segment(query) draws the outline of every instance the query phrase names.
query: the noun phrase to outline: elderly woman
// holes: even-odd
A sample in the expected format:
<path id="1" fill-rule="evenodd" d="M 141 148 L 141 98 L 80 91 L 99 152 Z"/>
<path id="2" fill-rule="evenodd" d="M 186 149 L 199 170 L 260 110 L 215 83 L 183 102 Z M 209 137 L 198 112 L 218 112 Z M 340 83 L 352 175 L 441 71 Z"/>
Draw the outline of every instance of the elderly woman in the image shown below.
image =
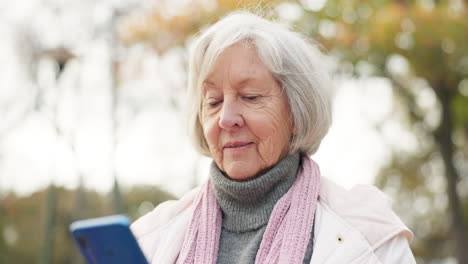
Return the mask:
<path id="1" fill-rule="evenodd" d="M 331 82 L 323 68 L 323 57 L 319 50 L 300 35 L 280 25 L 246 12 L 236 12 L 222 19 L 201 35 L 196 43 L 190 61 L 189 95 L 191 111 L 190 126 L 197 149 L 203 154 L 213 158 L 208 182 L 178 200 L 164 203 L 134 223 L 132 229 L 142 249 L 151 263 L 409 263 L 416 263 L 409 247 L 413 235 L 392 211 L 385 196 L 373 186 L 360 186 L 348 191 L 321 177 L 318 165 L 308 157 L 316 152 L 331 123 L 331 112 L 328 91 Z"/>

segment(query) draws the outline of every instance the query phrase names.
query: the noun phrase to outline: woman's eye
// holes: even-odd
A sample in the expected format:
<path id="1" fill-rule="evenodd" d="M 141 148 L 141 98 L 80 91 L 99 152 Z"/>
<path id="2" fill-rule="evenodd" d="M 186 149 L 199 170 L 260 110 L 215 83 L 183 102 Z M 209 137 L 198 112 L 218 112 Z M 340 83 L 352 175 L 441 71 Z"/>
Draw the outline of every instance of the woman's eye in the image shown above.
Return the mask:
<path id="1" fill-rule="evenodd" d="M 210 107 L 214 107 L 218 105 L 223 101 L 221 100 L 212 100 L 214 101 L 209 101 L 207 102 Z"/>
<path id="2" fill-rule="evenodd" d="M 253 95 L 249 96 L 244 96 L 244 100 L 245 99 L 249 101 L 254 101 L 259 98 L 259 96 Z"/>

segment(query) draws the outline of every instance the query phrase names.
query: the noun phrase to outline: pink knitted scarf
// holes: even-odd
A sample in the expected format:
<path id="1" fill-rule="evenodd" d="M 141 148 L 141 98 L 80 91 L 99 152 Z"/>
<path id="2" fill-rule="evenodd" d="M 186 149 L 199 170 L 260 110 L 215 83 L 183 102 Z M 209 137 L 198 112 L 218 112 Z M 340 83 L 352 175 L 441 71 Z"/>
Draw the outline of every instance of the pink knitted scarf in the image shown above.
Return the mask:
<path id="1" fill-rule="evenodd" d="M 303 158 L 302 170 L 293 184 L 286 194 L 278 200 L 273 209 L 256 256 L 255 264 L 272 263 L 302 263 L 310 238 L 319 191 L 320 173 L 318 166 L 314 161 L 308 158 Z M 222 215 L 210 182 L 208 180 L 195 200 L 195 207 L 191 220 L 185 234 L 183 245 L 177 261 L 178 264 L 182 263 L 189 264 L 195 263 L 212 264 L 216 263 L 221 229 Z"/>

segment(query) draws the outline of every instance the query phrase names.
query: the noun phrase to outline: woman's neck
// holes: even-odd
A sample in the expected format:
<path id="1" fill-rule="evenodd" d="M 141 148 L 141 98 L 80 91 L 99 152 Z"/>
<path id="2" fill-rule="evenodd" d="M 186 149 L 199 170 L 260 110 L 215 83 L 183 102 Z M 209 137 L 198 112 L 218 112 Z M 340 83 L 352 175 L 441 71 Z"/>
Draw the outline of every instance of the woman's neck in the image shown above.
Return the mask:
<path id="1" fill-rule="evenodd" d="M 289 189 L 296 178 L 297 172 L 300 166 L 300 154 L 296 153 L 286 157 L 277 164 L 263 174 L 248 181 L 235 181 L 225 176 L 213 162 L 210 169 L 210 175 L 215 195 L 223 213 L 222 227 L 233 232 L 245 232 L 257 229 L 267 224 L 269 218 L 275 204 Z"/>

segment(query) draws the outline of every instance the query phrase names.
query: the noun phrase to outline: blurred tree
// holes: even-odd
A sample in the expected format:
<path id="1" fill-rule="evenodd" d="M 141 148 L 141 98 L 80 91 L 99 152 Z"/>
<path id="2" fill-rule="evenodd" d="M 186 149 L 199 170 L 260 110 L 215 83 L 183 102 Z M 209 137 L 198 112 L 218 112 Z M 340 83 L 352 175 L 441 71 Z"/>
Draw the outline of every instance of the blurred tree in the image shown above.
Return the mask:
<path id="1" fill-rule="evenodd" d="M 409 132 L 413 133 L 418 143 L 415 151 L 411 153 L 394 152 L 393 159 L 388 168 L 383 171 L 377 181 L 382 188 L 399 188 L 395 194 L 399 205 L 407 206 L 405 212 L 413 214 L 413 219 L 423 216 L 430 219 L 429 226 L 425 239 L 417 241 L 423 245 L 414 252 L 429 259 L 445 257 L 453 253 L 447 245 L 448 237 L 440 236 L 445 227 L 450 227 L 452 237 L 456 247 L 455 255 L 459 263 L 468 263 L 468 244 L 467 221 L 464 217 L 462 198 L 466 201 L 466 191 L 463 198 L 459 193 L 461 177 L 455 163 L 455 156 L 460 159 L 461 164 L 466 163 L 466 138 L 468 130 L 468 97 L 461 92 L 468 79 L 468 23 L 466 5 L 460 1 L 445 2 L 415 1 L 349 1 L 331 0 L 318 12 L 306 12 L 298 24 L 300 28 L 304 28 L 312 21 L 317 21 L 316 26 L 306 33 L 313 36 L 329 50 L 341 60 L 352 62 L 354 67 L 354 74 L 361 75 L 367 66 L 367 74 L 381 76 L 390 80 L 400 105 L 407 109 L 407 118 L 400 121 L 408 126 Z M 429 206 L 429 210 L 414 207 L 416 202 L 431 201 L 441 197 L 440 190 L 443 184 L 434 189 L 430 183 L 437 180 L 436 175 L 444 175 L 446 180 L 446 193 L 451 221 L 450 225 L 429 216 L 438 210 Z M 433 109 L 426 109 L 420 104 L 424 97 L 433 96 L 436 102 Z M 439 115 L 439 121 L 434 121 L 433 114 Z M 435 164 L 441 164 L 442 169 L 434 169 Z M 456 145 L 451 138 L 458 138 Z"/>
<path id="2" fill-rule="evenodd" d="M 76 220 L 89 218 L 92 217 L 84 214 L 87 210 L 87 202 L 84 184 L 83 179 L 83 175 L 79 175 L 79 181 L 77 189 L 75 190 L 75 194 L 73 210 L 72 216 L 69 223 Z M 84 263 L 82 258 L 80 257 L 80 253 L 77 247 L 74 247 L 70 255 L 70 259 L 69 263 L 75 264 L 79 264 Z"/>
<path id="3" fill-rule="evenodd" d="M 71 197 L 68 191 L 63 192 L 52 183 L 49 187 L 46 196 L 41 193 L 41 199 L 30 201 L 38 210 L 42 208 L 44 212 L 40 214 L 29 212 L 22 212 L 16 216 L 29 222 L 24 225 L 12 220 L 11 214 L 21 206 L 16 203 L 22 199 L 9 194 L 0 195 L 0 263 L 31 263 L 35 262 L 48 263 L 66 263 L 75 262 L 76 257 L 70 251 L 70 237 L 68 233 L 68 226 L 72 220 L 110 214 L 114 212 L 127 213 L 126 208 L 132 208 L 130 215 L 133 220 L 140 216 L 142 212 L 147 212 L 150 207 L 157 205 L 160 201 L 175 197 L 163 192 L 159 192 L 155 189 L 148 190 L 147 195 L 141 194 L 132 201 L 127 202 L 126 191 L 122 191 L 117 181 L 116 173 L 114 167 L 114 185 L 110 200 L 99 196 L 94 197 L 84 190 L 83 181 L 83 172 L 77 161 L 75 126 L 68 130 L 63 127 L 58 117 L 60 111 L 59 102 L 62 98 L 65 89 L 75 89 L 73 85 L 65 87 L 53 84 L 52 87 L 44 87 L 38 80 L 38 68 L 40 60 L 44 58 L 51 61 L 55 70 L 56 80 L 58 84 L 62 72 L 66 70 L 67 62 L 74 57 L 67 48 L 56 48 L 44 50 L 37 46 L 31 45 L 40 37 L 36 36 L 30 38 L 31 31 L 18 37 L 18 52 L 25 74 L 31 82 L 31 100 L 20 105 L 17 101 L 12 101 L 25 109 L 17 107 L 19 111 L 11 111 L 16 105 L 11 104 L 1 106 L 2 114 L 16 114 L 0 127 L 0 142 L 17 127 L 21 125 L 33 114 L 40 114 L 52 127 L 58 144 L 65 143 L 65 147 L 69 149 L 74 159 L 75 170 L 78 176 L 80 184 L 75 194 Z M 111 71 L 112 117 L 113 149 L 110 155 L 114 155 L 117 142 L 117 120 L 116 111 L 118 104 L 118 73 L 116 68 L 119 55 L 115 51 L 120 47 L 110 47 L 111 51 L 110 67 Z M 108 39 L 110 45 L 117 45 L 111 29 L 112 38 Z M 95 203 L 100 200 L 105 200 L 109 205 L 99 206 Z M 35 234 L 39 234 L 38 239 L 26 240 Z M 112 19 L 109 26 L 114 27 L 116 22 Z M 143 203 L 143 206 L 132 204 L 135 202 Z M 108 208 L 113 204 L 113 212 Z M 39 219 L 41 223 L 33 223 Z M 138 105 L 139 108 L 148 107 Z"/>
<path id="4" fill-rule="evenodd" d="M 112 10 L 112 14 L 109 23 L 109 33 L 110 35 L 108 43 L 111 54 L 111 61 L 109 67 L 110 74 L 111 104 L 110 114 L 111 116 L 111 132 L 112 142 L 110 154 L 111 156 L 111 168 L 114 182 L 113 187 L 112 196 L 113 194 L 112 202 L 114 210 L 114 213 L 119 214 L 124 211 L 121 192 L 120 187 L 118 181 L 115 158 L 118 141 L 117 134 L 118 126 L 117 109 L 119 101 L 119 85 L 118 78 L 119 74 L 118 70 L 119 60 L 118 62 L 119 57 L 117 53 L 119 41 L 116 41 L 115 22 L 117 18 L 116 10 Z"/>
<path id="5" fill-rule="evenodd" d="M 43 242 L 39 262 L 41 264 L 47 264 L 52 263 L 54 248 L 56 217 L 57 191 L 52 178 L 49 188 L 45 208 L 46 208 L 46 212 L 43 237 Z M 58 81 L 60 78 L 68 61 L 74 57 L 66 48 L 58 48 L 57 49 L 45 50 L 44 55 L 50 58 L 55 62 L 57 67 L 56 72 L 56 80 Z M 67 138 L 60 125 L 58 119 L 58 106 L 59 100 L 53 102 L 50 120 L 56 134 L 57 139 L 61 137 L 68 140 L 72 150 L 75 150 L 73 141 Z M 47 105 L 41 104 L 37 106 L 37 110 L 42 110 Z M 64 93 L 61 91 L 57 91 L 60 96 Z M 38 87 L 41 89 L 46 89 L 49 87 Z M 54 84 L 54 88 L 58 88 L 55 82 Z"/>
<path id="6" fill-rule="evenodd" d="M 44 224 L 43 235 L 42 233 L 43 240 L 39 264 L 47 264 L 52 263 L 53 254 L 54 248 L 55 228 L 57 195 L 57 191 L 55 185 L 51 184 L 48 189 L 47 193 L 46 206 L 45 204 L 46 211 L 45 209 L 46 214 Z"/>
<path id="7" fill-rule="evenodd" d="M 171 6 L 157 6 L 159 8 L 148 11 L 142 14 L 132 14 L 127 16 L 120 31 L 120 38 L 124 44 L 131 45 L 137 43 L 144 43 L 151 46 L 157 54 L 162 54 L 177 46 L 186 46 L 186 42 L 203 27 L 214 22 L 225 14 L 235 9 L 241 8 L 259 12 L 265 11 L 272 8 L 281 1 L 277 0 L 242 0 L 238 1 L 230 0 L 218 0 L 216 1 L 195 1 L 189 5 L 178 6 L 177 9 Z M 268 15 L 274 15 L 271 11 Z"/>

